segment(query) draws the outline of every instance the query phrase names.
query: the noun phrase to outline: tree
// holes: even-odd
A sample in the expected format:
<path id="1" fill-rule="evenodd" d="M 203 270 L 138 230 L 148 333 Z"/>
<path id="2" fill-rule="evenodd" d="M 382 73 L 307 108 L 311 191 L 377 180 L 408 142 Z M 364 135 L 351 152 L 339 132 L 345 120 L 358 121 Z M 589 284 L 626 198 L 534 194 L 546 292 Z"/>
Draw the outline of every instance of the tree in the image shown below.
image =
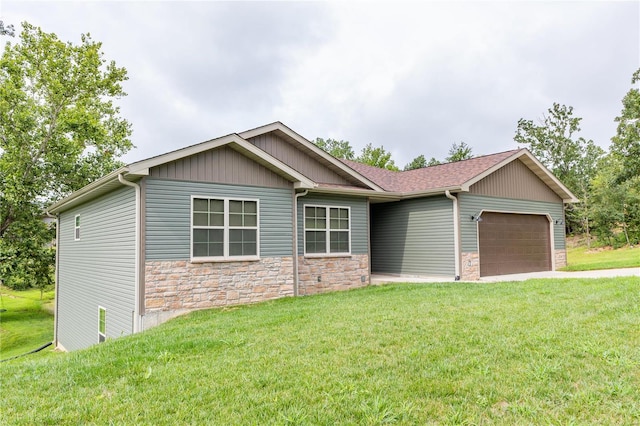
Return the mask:
<path id="1" fill-rule="evenodd" d="M 412 160 L 409 164 L 405 165 L 404 170 L 405 171 L 413 170 L 422 168 L 427 167 L 427 162 L 425 156 L 422 154 Z"/>
<path id="2" fill-rule="evenodd" d="M 611 245 L 617 244 L 614 230 L 621 230 L 624 237 L 624 242 L 628 245 L 638 244 L 640 240 L 640 175 L 618 184 L 617 180 L 624 167 L 622 160 L 616 155 L 610 154 L 602 160 L 599 170 L 592 183 L 593 215 L 593 231 L 599 238 Z"/>
<path id="3" fill-rule="evenodd" d="M 621 114 L 614 120 L 618 123 L 616 135 L 612 139 L 611 152 L 619 158 L 624 166 L 621 171 L 618 181 L 622 181 L 640 175 L 640 91 L 636 88 L 631 88 L 622 100 L 623 106 Z M 640 68 L 632 75 L 632 84 L 640 83 Z"/>
<path id="4" fill-rule="evenodd" d="M 119 109 L 113 101 L 125 95 L 121 83 L 127 79 L 126 70 L 104 59 L 100 43 L 93 41 L 89 35 L 82 35 L 80 44 L 64 43 L 54 34 L 47 33 L 27 23 L 22 23 L 23 29 L 16 44 L 7 43 L 0 59 L 0 265 L 0 279 L 6 283 L 25 283 L 33 287 L 47 281 L 52 264 L 51 251 L 47 246 L 53 239 L 52 231 L 42 220 L 45 206 L 120 166 L 118 158 L 132 147 L 130 139 L 131 125 L 119 115 Z"/>
<path id="5" fill-rule="evenodd" d="M 446 162 L 454 162 L 468 159 L 472 158 L 472 148 L 464 142 L 459 143 L 461 144 L 453 143 L 448 152 L 448 156 L 445 158 Z"/>
<path id="6" fill-rule="evenodd" d="M 395 163 L 391 158 L 391 153 L 386 151 L 383 146 L 379 147 L 373 147 L 371 143 L 368 143 L 362 150 L 360 156 L 355 159 L 355 161 L 372 166 L 386 169 L 394 171 L 398 171 L 399 170 Z"/>
<path id="7" fill-rule="evenodd" d="M 0 19 L 0 35 L 7 35 L 13 37 L 15 34 L 14 26 L 13 25 L 9 25 L 5 26 L 4 22 Z"/>
<path id="8" fill-rule="evenodd" d="M 427 164 L 428 167 L 443 164 L 438 160 L 434 158 L 436 157 L 431 157 L 431 158 Z"/>
<path id="9" fill-rule="evenodd" d="M 515 142 L 526 145 L 529 149 L 558 179 L 581 199 L 581 203 L 571 206 L 567 212 L 567 229 L 572 230 L 583 230 L 589 237 L 589 221 L 591 213 L 590 192 L 590 184 L 596 173 L 598 163 L 605 152 L 591 140 L 586 140 L 582 137 L 575 137 L 580 130 L 581 118 L 573 116 L 573 107 L 554 103 L 552 108 L 548 109 L 548 115 L 544 115 L 541 123 L 537 125 L 531 120 L 519 119 L 515 138 Z"/>
<path id="10" fill-rule="evenodd" d="M 355 154 L 349 142 L 342 140 L 329 139 L 325 140 L 321 138 L 317 138 L 314 142 L 316 145 L 333 156 L 337 158 L 350 160 L 354 160 Z"/>

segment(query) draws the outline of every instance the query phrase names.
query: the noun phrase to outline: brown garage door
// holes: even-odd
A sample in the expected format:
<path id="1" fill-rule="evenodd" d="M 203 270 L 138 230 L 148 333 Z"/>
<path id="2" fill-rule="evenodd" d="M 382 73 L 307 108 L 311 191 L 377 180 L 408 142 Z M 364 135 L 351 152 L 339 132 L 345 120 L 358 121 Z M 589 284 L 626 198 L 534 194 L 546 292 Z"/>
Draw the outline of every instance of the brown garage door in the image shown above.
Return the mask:
<path id="1" fill-rule="evenodd" d="M 546 216 L 534 215 L 484 212 L 481 216 L 482 220 L 478 223 L 479 243 L 480 276 L 488 276 L 551 270 L 551 254 L 549 228 L 549 222 Z"/>

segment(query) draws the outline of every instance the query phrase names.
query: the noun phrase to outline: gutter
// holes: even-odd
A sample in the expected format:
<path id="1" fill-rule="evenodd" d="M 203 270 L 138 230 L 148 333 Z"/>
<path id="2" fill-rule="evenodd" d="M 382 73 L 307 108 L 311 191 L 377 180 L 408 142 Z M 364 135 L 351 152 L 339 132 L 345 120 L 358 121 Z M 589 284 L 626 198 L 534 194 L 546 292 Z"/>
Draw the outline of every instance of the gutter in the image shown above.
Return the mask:
<path id="1" fill-rule="evenodd" d="M 299 288 L 298 265 L 298 226 L 297 222 L 298 204 L 298 198 L 302 197 L 307 195 L 309 191 L 305 190 L 299 193 L 295 193 L 294 197 L 293 214 L 293 218 L 292 222 L 293 226 L 293 275 L 294 275 L 293 279 L 294 285 L 293 284 L 294 297 L 299 296 Z"/>
<path id="2" fill-rule="evenodd" d="M 134 289 L 134 311 L 133 334 L 142 330 L 142 318 L 140 315 L 140 258 L 139 254 L 140 250 L 141 233 L 140 232 L 140 215 L 141 189 L 139 184 L 128 181 L 124 179 L 124 173 L 118 173 L 118 181 L 125 186 L 133 187 L 135 190 L 136 203 L 135 201 L 135 278 Z"/>
<path id="3" fill-rule="evenodd" d="M 445 190 L 445 196 L 453 201 L 453 212 L 454 234 L 454 248 L 455 270 L 455 281 L 460 281 L 460 242 L 459 233 L 460 233 L 459 226 L 460 228 L 459 219 L 459 209 L 458 200 L 455 196 L 451 194 L 449 190 Z"/>

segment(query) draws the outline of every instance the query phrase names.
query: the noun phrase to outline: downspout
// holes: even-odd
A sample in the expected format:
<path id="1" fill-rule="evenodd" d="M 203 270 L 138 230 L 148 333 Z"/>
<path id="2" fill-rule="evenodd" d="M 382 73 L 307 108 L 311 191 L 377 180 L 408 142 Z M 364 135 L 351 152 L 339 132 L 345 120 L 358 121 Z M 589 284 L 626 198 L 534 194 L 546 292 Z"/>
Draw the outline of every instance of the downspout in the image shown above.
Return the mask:
<path id="1" fill-rule="evenodd" d="M 294 293 L 294 297 L 298 297 L 299 293 L 298 264 L 298 226 L 297 222 L 298 204 L 298 198 L 304 196 L 308 195 L 308 190 L 304 190 L 303 192 L 299 193 L 295 193 L 294 197 L 293 214 L 293 263 L 294 287 L 293 289 Z"/>
<path id="2" fill-rule="evenodd" d="M 460 253 L 459 230 L 459 208 L 458 201 L 457 197 L 452 195 L 449 190 L 445 190 L 445 196 L 453 201 L 453 212 L 454 234 L 454 248 L 455 270 L 455 281 L 460 281 Z"/>
<path id="3" fill-rule="evenodd" d="M 118 178 L 119 182 L 126 186 L 134 187 L 135 191 L 135 196 L 136 200 L 135 205 L 135 268 L 134 309 L 133 333 L 141 332 L 141 318 L 139 313 L 140 283 L 140 262 L 139 258 L 140 248 L 140 209 L 141 191 L 140 186 L 136 183 L 128 181 L 124 179 L 123 173 L 119 173 Z"/>
<path id="4" fill-rule="evenodd" d="M 56 253 L 55 258 L 55 273 L 54 308 L 54 331 L 53 342 L 54 348 L 58 348 L 58 315 L 59 273 L 59 256 L 60 226 L 60 222 L 59 215 L 52 215 L 47 211 L 44 212 L 48 217 L 56 219 L 56 230 L 55 249 Z"/>

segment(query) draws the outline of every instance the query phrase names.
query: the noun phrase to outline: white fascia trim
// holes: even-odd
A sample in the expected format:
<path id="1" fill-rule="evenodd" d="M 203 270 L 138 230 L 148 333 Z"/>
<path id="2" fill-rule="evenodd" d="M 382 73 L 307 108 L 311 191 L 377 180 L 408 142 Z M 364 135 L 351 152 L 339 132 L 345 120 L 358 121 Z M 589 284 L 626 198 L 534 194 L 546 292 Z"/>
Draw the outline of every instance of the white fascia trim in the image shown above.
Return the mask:
<path id="1" fill-rule="evenodd" d="M 63 207 L 71 202 L 81 198 L 89 196 L 94 192 L 110 182 L 117 181 L 120 174 L 128 172 L 128 167 L 122 167 L 89 184 L 52 205 L 46 210 L 51 213 L 58 213 Z"/>
<path id="2" fill-rule="evenodd" d="M 240 133 L 239 134 L 242 138 L 247 139 L 277 130 L 281 131 L 307 148 L 317 154 L 337 167 L 354 178 L 370 187 L 372 189 L 379 192 L 384 192 L 384 189 L 379 186 L 359 173 L 318 147 L 314 144 L 282 123 L 280 122 L 276 122 Z"/>

